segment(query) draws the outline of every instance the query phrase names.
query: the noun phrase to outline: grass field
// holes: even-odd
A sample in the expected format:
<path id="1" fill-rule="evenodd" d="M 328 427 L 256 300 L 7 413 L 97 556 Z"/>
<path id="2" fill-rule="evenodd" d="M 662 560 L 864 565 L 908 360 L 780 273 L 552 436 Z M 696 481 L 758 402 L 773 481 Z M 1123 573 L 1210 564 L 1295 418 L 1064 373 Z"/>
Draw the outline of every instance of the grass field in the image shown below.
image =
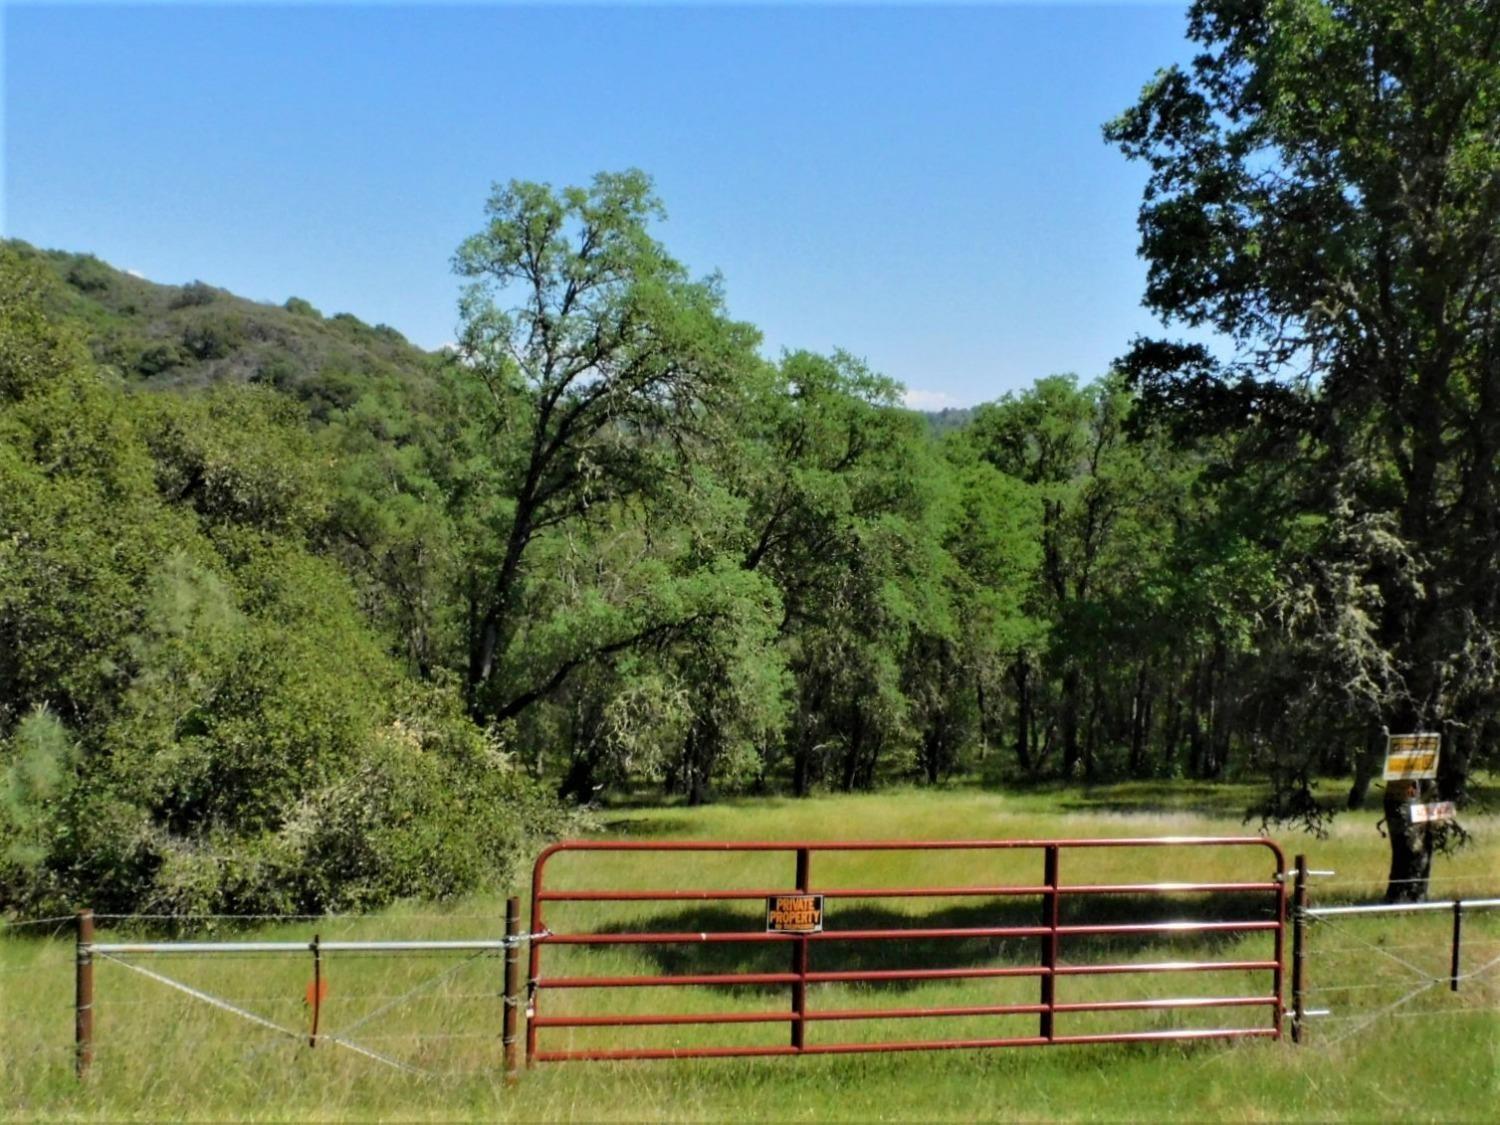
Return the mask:
<path id="1" fill-rule="evenodd" d="M 1312 931 L 1309 1006 L 1333 1009 L 1300 1046 L 1266 1040 L 1084 1046 L 824 1057 L 540 1065 L 508 1087 L 498 1064 L 500 962 L 495 957 L 328 955 L 324 1027 L 428 1073 L 413 1077 L 324 1042 L 314 1051 L 104 960 L 96 968 L 97 1053 L 93 1076 L 81 1087 L 71 1076 L 72 950 L 67 928 L 13 927 L 0 943 L 0 1061 L 5 1112 L 12 1118 L 458 1119 L 1202 1119 L 1491 1120 L 1500 1084 L 1500 968 L 1466 979 L 1459 993 L 1432 986 L 1363 1028 L 1363 1021 L 1448 969 L 1448 915 L 1330 921 Z M 605 812 L 606 833 L 633 838 L 944 838 L 1240 834 L 1249 791 L 1232 786 L 1137 785 L 1008 794 L 969 789 L 897 791 L 868 796 L 729 802 L 704 808 L 634 808 Z M 307 955 L 136 959 L 138 963 L 235 1002 L 285 1027 L 306 1028 Z M 867 853 L 816 857 L 813 883 L 883 886 L 1041 881 L 1037 852 L 991 857 Z M 559 857 L 548 884 L 601 887 L 787 885 L 786 856 L 659 860 Z M 783 970 L 783 946 L 548 947 L 543 974 Z M 281 923 L 250 930 L 255 938 L 493 936 L 501 925 L 503 897 L 445 905 L 404 904 L 374 917 Z M 1187 868 L 1181 851 L 1132 850 L 1065 853 L 1065 880 L 1107 882 L 1265 878 L 1270 854 L 1259 849 L 1203 853 Z M 1317 902 L 1377 900 L 1386 860 L 1373 813 L 1340 818 L 1328 840 L 1279 834 L 1288 855 L 1304 850 L 1314 867 L 1338 872 L 1315 885 Z M 785 1009 L 785 986 L 761 988 L 544 992 L 543 1013 Z M 1038 982 L 1026 978 L 815 987 L 814 1008 L 1034 1003 Z M 1036 941 L 964 939 L 896 946 L 815 945 L 815 968 L 1034 963 Z M 907 899 L 868 904 L 828 900 L 828 927 L 925 924 L 1030 921 L 1036 900 Z M 761 903 L 704 910 L 669 903 L 551 904 L 549 927 L 757 928 Z M 1063 960 L 1259 959 L 1270 955 L 1270 934 L 1068 939 Z M 1269 973 L 1061 978 L 1060 1001 L 1268 992 Z M 542 1047 L 781 1043 L 788 1033 L 783 1023 L 632 1029 L 545 1029 Z M 987 1016 L 937 1020 L 813 1023 L 808 1042 L 1034 1034 L 1036 1016 Z M 1500 816 L 1466 816 L 1478 843 L 1435 864 L 1434 896 L 1500 894 Z M 1266 1008 L 1221 1011 L 1074 1013 L 1060 1033 L 1190 1026 L 1266 1026 Z M 1463 968 L 1473 972 L 1500 955 L 1500 910 L 1466 919 Z M 1229 902 L 1234 917 L 1254 917 L 1264 901 Z M 1158 912 L 1161 905 L 1143 900 L 1112 905 Z"/>

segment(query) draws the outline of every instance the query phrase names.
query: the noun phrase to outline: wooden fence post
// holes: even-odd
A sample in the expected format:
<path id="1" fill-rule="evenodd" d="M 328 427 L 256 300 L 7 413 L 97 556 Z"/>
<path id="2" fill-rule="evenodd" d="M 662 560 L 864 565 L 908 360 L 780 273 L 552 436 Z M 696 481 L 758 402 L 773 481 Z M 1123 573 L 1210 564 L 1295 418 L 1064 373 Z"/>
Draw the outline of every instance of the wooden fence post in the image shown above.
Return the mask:
<path id="1" fill-rule="evenodd" d="M 321 947 L 320 934 L 315 934 L 311 944 L 314 973 L 311 995 L 311 1026 L 309 1038 L 309 1047 L 314 1049 L 317 1045 L 323 988 Z"/>

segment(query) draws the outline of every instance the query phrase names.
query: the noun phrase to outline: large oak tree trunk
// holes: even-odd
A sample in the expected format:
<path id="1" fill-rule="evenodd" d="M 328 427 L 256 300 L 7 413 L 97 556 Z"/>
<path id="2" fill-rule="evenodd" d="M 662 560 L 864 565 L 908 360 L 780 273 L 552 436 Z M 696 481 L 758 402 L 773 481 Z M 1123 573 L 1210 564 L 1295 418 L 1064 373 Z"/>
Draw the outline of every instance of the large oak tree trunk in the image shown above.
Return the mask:
<path id="1" fill-rule="evenodd" d="M 1426 900 L 1432 860 L 1431 833 L 1428 824 L 1412 825 L 1410 818 L 1410 803 L 1408 783 L 1394 783 L 1387 786 L 1384 802 L 1385 822 L 1391 847 L 1391 863 L 1385 902 L 1417 902 Z"/>
<path id="2" fill-rule="evenodd" d="M 1063 746 L 1063 763 L 1062 770 L 1064 777 L 1071 778 L 1076 770 L 1080 757 L 1080 746 L 1078 733 L 1080 674 L 1076 667 L 1069 667 L 1064 674 L 1062 688 L 1061 731 Z"/>
<path id="3" fill-rule="evenodd" d="M 1030 675 L 1030 666 L 1023 653 L 1014 664 L 1013 675 L 1017 690 L 1017 702 L 1015 752 L 1021 767 L 1029 773 L 1033 771 L 1033 765 L 1029 739 L 1033 720 Z"/>
<path id="4" fill-rule="evenodd" d="M 1369 797 L 1369 788 L 1382 773 L 1388 734 L 1386 726 L 1376 724 L 1370 729 L 1365 748 L 1354 760 L 1354 775 L 1345 805 L 1351 811 L 1363 808 Z"/>

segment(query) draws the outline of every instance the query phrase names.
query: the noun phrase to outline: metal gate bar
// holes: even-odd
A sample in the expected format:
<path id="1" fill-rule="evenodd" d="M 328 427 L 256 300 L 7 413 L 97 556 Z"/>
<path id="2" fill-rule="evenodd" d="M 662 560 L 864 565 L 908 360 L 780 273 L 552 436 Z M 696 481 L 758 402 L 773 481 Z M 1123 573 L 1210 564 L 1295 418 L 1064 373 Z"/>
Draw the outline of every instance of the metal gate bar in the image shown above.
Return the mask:
<path id="1" fill-rule="evenodd" d="M 1143 1041 L 1280 1036 L 1286 894 L 1284 855 L 1273 841 L 1255 836 L 971 841 L 572 841 L 554 845 L 540 853 L 533 870 L 527 1060 L 545 1061 L 820 1054 Z M 829 930 L 805 934 L 740 931 L 549 932 L 543 918 L 546 902 L 705 902 L 761 899 L 795 893 L 816 893 L 827 899 L 1037 896 L 1044 906 L 1038 925 Z M 726 853 L 787 852 L 797 857 L 794 887 L 612 890 L 546 888 L 547 861 L 560 852 Z M 1043 851 L 1046 870 L 1041 884 L 875 888 L 814 886 L 808 878 L 813 852 L 919 851 L 989 851 L 1018 849 Z M 550 944 L 586 946 L 739 943 L 791 942 L 792 971 L 766 972 L 543 977 L 543 947 Z M 1276 867 L 1266 880 L 1096 884 L 1067 884 L 1058 876 L 1061 852 L 1073 849 L 1181 847 L 1185 848 L 1260 847 L 1271 851 Z M 784 984 L 792 989 L 790 1010 L 756 1012 L 541 1015 L 538 1002 L 544 990 Z M 813 944 L 997 937 L 1040 939 L 1038 965 L 879 970 L 811 971 L 808 958 Z M 1039 977 L 1040 1003 L 821 1010 L 807 1007 L 808 984 L 974 979 Z M 1061 896 L 1124 894 L 1150 895 L 1270 893 L 1274 921 L 1198 921 L 1064 925 L 1058 920 Z M 1098 935 L 1230 934 L 1272 932 L 1275 947 L 1269 959 L 1066 964 L 1059 958 L 1062 938 Z M 537 1034 L 545 1028 L 662 1026 L 789 1023 L 792 1041 L 787 1045 L 639 1048 L 539 1051 Z M 1060 1003 L 1054 998 L 1056 977 L 1206 971 L 1272 973 L 1270 994 Z M 1037 1014 L 1038 1036 L 807 1044 L 805 1025 L 820 1022 Z M 1056 1013 L 1236 1008 L 1270 1007 L 1269 1026 L 1060 1035 L 1053 1029 Z"/>

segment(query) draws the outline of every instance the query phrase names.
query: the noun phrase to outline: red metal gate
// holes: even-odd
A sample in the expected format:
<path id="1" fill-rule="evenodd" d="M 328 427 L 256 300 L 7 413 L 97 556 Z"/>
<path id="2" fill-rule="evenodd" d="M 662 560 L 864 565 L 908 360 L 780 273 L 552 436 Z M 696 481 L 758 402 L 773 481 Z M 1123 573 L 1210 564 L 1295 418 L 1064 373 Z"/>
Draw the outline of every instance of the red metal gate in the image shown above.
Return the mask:
<path id="1" fill-rule="evenodd" d="M 549 846 L 536 860 L 533 875 L 526 1059 L 533 1061 L 820 1054 L 1134 1041 L 1280 1036 L 1286 895 L 1284 856 L 1275 842 L 1259 837 L 1170 837 L 1164 838 L 940 841 L 859 841 L 723 842 L 709 841 L 574 841 Z M 763 899 L 800 894 L 822 895 L 825 900 L 998 899 L 1032 896 L 1041 902 L 1037 924 L 833 929 L 801 934 L 747 930 L 697 931 L 586 929 L 552 932 L 546 928 L 546 903 L 706 903 Z M 679 853 L 786 853 L 795 865 L 785 887 L 629 889 L 548 888 L 547 864 L 560 853 L 639 853 L 653 872 Z M 816 853 L 893 852 L 967 852 L 981 867 L 987 855 L 1019 849 L 1042 853 L 1043 877 L 1040 884 L 882 887 L 832 885 L 813 881 L 812 859 Z M 547 946 L 665 946 L 770 942 L 790 946 L 789 971 L 546 976 L 542 967 Z M 1109 883 L 1065 882 L 1063 852 L 1104 848 L 1177 848 L 1192 856 L 1210 848 L 1266 848 L 1274 858 L 1275 869 L 1259 878 L 1239 881 Z M 553 990 L 750 986 L 788 986 L 791 1006 L 773 1011 L 542 1014 L 542 995 Z M 912 942 L 955 938 L 1038 939 L 1036 963 L 883 969 L 811 969 L 812 946 L 853 942 Z M 1040 994 L 1036 1003 L 890 1008 L 818 1008 L 810 1002 L 816 984 L 878 984 L 1002 977 L 1038 977 Z M 1097 964 L 1064 960 L 1063 941 L 1094 935 L 1130 936 L 1249 933 L 1269 931 L 1273 944 L 1268 956 L 1227 960 L 1131 961 Z M 549 1028 L 649 1027 L 783 1022 L 791 1026 L 786 1044 L 655 1047 L 629 1046 L 550 1051 L 538 1049 L 539 1034 Z M 1070 976 L 1199 973 L 1270 974 L 1270 990 L 1236 995 L 1059 1002 L 1056 981 Z M 1184 896 L 1248 896 L 1265 918 L 1062 924 L 1062 900 L 1076 896 Z M 807 1025 L 823 1021 L 1029 1015 L 1039 1017 L 1035 1035 L 808 1043 Z M 1058 1034 L 1058 1016 L 1067 1013 L 1226 1008 L 1269 1008 L 1265 1026 L 1120 1031 L 1091 1034 Z"/>

